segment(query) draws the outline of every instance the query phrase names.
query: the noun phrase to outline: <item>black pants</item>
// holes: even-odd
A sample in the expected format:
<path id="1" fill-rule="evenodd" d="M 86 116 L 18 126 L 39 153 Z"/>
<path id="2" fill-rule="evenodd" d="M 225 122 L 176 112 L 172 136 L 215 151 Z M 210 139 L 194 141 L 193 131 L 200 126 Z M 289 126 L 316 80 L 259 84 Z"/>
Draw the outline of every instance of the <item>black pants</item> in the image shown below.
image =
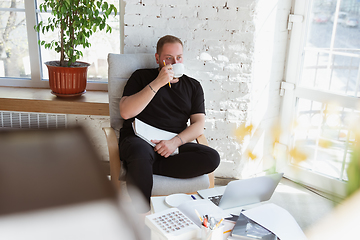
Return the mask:
<path id="1" fill-rule="evenodd" d="M 153 183 L 153 174 L 154 174 L 177 178 L 190 178 L 213 172 L 217 168 L 220 162 L 220 158 L 217 151 L 207 146 L 195 143 L 187 143 L 179 147 L 179 154 L 165 158 L 155 152 L 152 146 L 140 138 L 134 135 L 135 136 L 128 136 L 119 143 L 120 151 L 120 158 L 124 165 L 127 171 L 126 178 L 126 182 L 138 188 L 150 205 L 150 200 Z"/>

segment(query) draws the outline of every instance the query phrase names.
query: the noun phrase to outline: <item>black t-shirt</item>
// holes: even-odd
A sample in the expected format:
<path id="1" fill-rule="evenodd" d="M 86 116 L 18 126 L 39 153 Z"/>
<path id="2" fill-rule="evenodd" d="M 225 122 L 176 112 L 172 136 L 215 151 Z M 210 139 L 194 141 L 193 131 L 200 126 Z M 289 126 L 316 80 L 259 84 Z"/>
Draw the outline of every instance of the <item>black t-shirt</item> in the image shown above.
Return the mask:
<path id="1" fill-rule="evenodd" d="M 191 114 L 204 113 L 205 115 L 204 94 L 201 86 L 198 81 L 190 77 L 183 75 L 177 83 L 171 84 L 171 89 L 168 84 L 167 84 L 158 90 L 154 97 L 142 112 L 135 117 L 146 123 L 153 126 L 170 132 L 179 133 L 187 127 L 187 122 Z M 135 71 L 129 79 L 124 89 L 123 96 L 130 96 L 140 91 L 150 83 L 158 76 L 159 72 L 157 68 L 153 69 L 142 69 Z M 120 133 L 120 139 L 122 139 L 130 134 L 134 135 L 131 124 L 134 118 L 125 120 Z"/>

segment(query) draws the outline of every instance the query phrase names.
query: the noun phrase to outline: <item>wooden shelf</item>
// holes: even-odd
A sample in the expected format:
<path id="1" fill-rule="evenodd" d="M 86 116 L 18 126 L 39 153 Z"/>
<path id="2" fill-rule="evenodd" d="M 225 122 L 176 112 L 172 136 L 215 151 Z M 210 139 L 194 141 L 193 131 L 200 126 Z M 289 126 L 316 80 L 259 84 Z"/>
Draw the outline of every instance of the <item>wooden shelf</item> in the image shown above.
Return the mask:
<path id="1" fill-rule="evenodd" d="M 98 115 L 109 116 L 109 106 L 108 93 L 104 91 L 88 91 L 84 94 L 82 96 L 66 98 L 61 98 L 51 94 L 51 89 L 20 88 L 9 87 L 0 87 L 0 110 L 5 111 L 37 112 L 50 113 L 76 114 L 83 115 Z"/>

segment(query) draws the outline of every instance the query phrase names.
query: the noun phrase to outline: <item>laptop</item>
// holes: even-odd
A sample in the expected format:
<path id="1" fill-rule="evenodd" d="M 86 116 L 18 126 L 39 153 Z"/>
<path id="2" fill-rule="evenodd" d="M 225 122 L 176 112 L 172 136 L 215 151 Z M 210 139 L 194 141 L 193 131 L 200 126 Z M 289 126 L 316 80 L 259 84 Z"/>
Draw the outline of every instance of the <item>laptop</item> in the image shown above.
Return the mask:
<path id="1" fill-rule="evenodd" d="M 213 188 L 200 190 L 198 192 L 199 196 L 205 199 L 209 199 L 222 209 L 225 209 L 242 206 L 269 200 L 281 179 L 283 175 L 283 172 L 274 174 L 257 177 L 246 179 L 232 181 L 227 184 L 227 186 Z"/>

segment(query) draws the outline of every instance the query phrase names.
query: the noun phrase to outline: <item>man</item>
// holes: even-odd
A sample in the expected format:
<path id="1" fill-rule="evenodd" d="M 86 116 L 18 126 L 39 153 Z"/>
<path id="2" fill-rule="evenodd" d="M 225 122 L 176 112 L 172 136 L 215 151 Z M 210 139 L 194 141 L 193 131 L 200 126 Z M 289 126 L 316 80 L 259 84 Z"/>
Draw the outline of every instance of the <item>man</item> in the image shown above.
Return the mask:
<path id="1" fill-rule="evenodd" d="M 178 178 L 191 178 L 212 172 L 216 169 L 220 161 L 219 154 L 212 148 L 191 142 L 203 133 L 205 118 L 204 96 L 202 88 L 198 81 L 185 75 L 179 78 L 174 78 L 174 73 L 172 69 L 172 64 L 183 63 L 183 43 L 176 37 L 168 35 L 159 39 L 155 56 L 159 68 L 151 69 L 143 69 L 135 71 L 129 79 L 124 89 L 123 96 L 120 101 L 120 114 L 125 120 L 121 130 L 119 143 L 120 151 L 120 157 L 127 171 L 126 179 L 127 183 L 133 185 L 139 189 L 149 204 L 152 190 L 152 175 L 155 174 Z M 134 134 L 131 124 L 135 117 L 148 124 L 167 131 L 178 133 L 176 137 L 169 140 L 155 139 L 151 141 L 157 145 L 153 147 L 145 141 Z M 171 155 L 178 147 L 179 154 Z M 189 118 L 190 125 L 186 126 Z"/>

